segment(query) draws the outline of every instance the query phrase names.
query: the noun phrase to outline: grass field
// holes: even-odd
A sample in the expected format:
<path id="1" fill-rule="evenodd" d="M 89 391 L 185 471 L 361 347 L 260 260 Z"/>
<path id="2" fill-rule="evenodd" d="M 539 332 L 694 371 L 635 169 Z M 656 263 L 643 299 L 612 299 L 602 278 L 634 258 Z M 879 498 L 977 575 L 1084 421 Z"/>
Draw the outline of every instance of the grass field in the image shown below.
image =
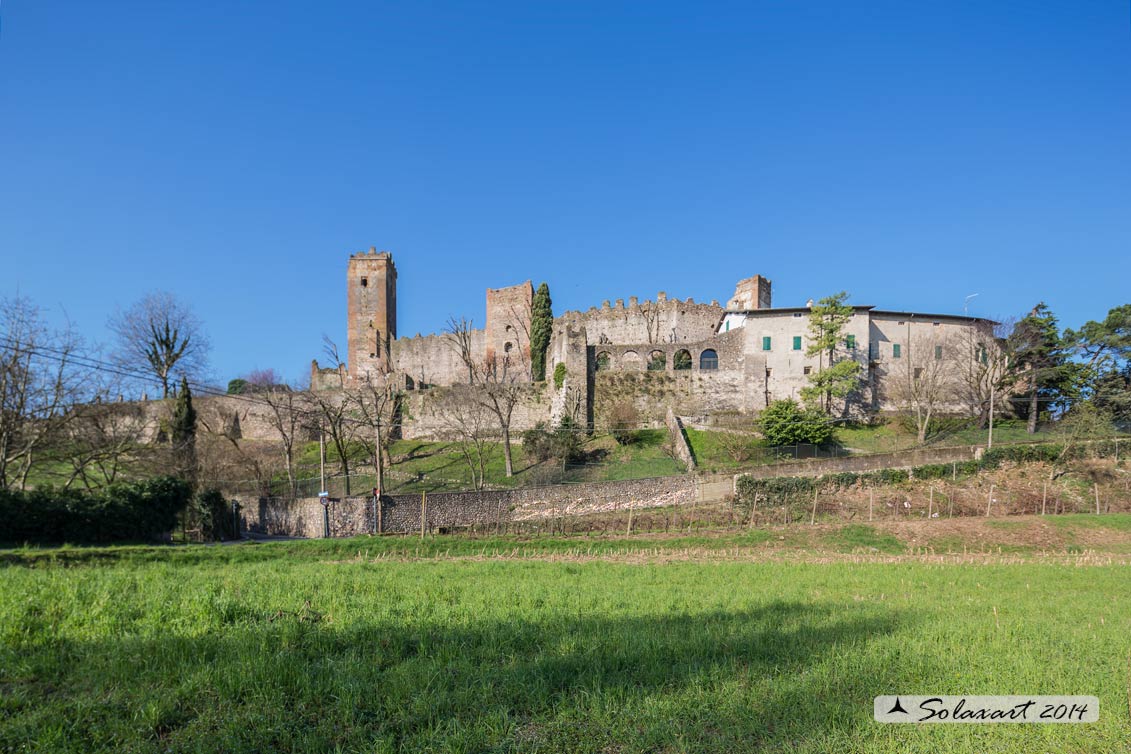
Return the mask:
<path id="1" fill-rule="evenodd" d="M 459 751 L 1128 752 L 1131 612 L 1127 559 L 1118 555 L 1131 530 L 1131 516 L 1032 518 L 1033 526 L 1057 534 L 1058 553 L 1045 540 L 1008 556 L 916 556 L 919 528 L 866 526 L 800 527 L 673 537 L 505 539 L 401 538 L 310 541 L 228 546 L 78 548 L 0 551 L 0 751 Z M 1089 725 L 882 726 L 871 721 L 871 698 L 881 693 L 1092 694 L 1101 698 L 1100 722 Z M 952 549 L 993 553 L 998 542 L 1017 542 L 1018 531 L 957 522 Z M 1071 556 L 1073 542 L 1091 543 L 1085 556 Z"/>

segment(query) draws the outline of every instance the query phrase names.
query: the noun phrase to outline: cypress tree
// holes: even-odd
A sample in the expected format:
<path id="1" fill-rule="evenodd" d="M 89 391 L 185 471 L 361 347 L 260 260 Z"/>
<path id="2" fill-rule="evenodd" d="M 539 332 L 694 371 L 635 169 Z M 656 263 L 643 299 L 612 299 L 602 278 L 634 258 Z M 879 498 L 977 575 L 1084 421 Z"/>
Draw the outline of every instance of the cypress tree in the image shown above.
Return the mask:
<path id="1" fill-rule="evenodd" d="M 544 281 L 535 292 L 532 304 L 531 337 L 531 362 L 532 378 L 536 381 L 545 381 L 546 363 L 546 355 L 551 339 L 553 323 L 552 303 L 548 286 Z"/>
<path id="2" fill-rule="evenodd" d="M 178 473 L 181 477 L 191 480 L 196 466 L 195 441 L 197 415 L 192 403 L 191 392 L 186 378 L 182 377 L 180 389 L 173 412 L 171 427 L 171 437 L 175 461 Z"/>

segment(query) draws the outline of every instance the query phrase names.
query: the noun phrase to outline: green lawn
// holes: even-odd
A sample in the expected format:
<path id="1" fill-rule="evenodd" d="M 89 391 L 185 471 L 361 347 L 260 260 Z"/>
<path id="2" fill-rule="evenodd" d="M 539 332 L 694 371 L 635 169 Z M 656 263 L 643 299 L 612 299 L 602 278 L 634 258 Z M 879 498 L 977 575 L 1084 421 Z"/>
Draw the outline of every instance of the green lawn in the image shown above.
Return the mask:
<path id="1" fill-rule="evenodd" d="M 0 552 L 0 751 L 272 751 L 847 752 L 1123 752 L 1131 738 L 1127 689 L 1131 602 L 1126 565 L 1063 565 L 1040 559 L 1016 565 L 799 561 L 758 556 L 788 547 L 773 530 L 708 537 L 598 539 L 363 539 L 222 546 L 25 550 Z M 883 726 L 870 721 L 873 696 L 897 692 L 920 694 L 1093 694 L 1101 699 L 1100 722 L 1090 725 Z M 864 525 L 820 530 L 797 547 L 857 552 L 901 552 L 900 540 Z M 733 558 L 690 560 L 659 556 L 720 547 L 739 549 Z"/>

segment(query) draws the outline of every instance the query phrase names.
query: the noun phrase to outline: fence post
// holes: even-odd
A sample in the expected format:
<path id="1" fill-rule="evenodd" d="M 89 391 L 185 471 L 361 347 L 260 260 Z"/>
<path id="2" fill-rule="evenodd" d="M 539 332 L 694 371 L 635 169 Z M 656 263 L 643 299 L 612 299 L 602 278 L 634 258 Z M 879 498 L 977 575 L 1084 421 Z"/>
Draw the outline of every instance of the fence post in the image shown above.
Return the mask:
<path id="1" fill-rule="evenodd" d="M 1043 482 L 1041 514 L 1042 516 L 1046 515 L 1047 497 L 1047 487 L 1048 483 L 1047 480 Z"/>
<path id="2" fill-rule="evenodd" d="M 929 489 L 929 499 L 928 516 L 928 520 L 932 519 L 933 507 L 933 484 Z"/>
<path id="3" fill-rule="evenodd" d="M 1094 491 L 1096 506 L 1096 514 L 1099 515 L 1101 511 L 1100 508 L 1100 500 L 1098 488 L 1098 483 L 1094 483 Z"/>
<path id="4" fill-rule="evenodd" d="M 815 483 L 814 490 L 813 503 L 811 513 L 811 525 L 815 525 L 815 516 L 817 508 L 818 500 L 818 488 Z"/>
<path id="5" fill-rule="evenodd" d="M 869 487 L 869 521 L 873 521 L 874 497 L 874 489 Z"/>
<path id="6" fill-rule="evenodd" d="M 993 496 L 995 485 L 991 483 L 991 486 L 988 497 L 986 513 L 986 517 L 989 517 L 990 513 L 991 505 L 993 501 Z"/>

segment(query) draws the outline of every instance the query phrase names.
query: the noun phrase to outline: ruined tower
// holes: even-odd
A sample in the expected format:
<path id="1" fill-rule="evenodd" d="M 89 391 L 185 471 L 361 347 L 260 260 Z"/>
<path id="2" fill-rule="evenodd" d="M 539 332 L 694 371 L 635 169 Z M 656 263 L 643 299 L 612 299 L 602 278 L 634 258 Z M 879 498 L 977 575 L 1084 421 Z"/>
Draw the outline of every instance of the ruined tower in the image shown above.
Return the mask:
<path id="1" fill-rule="evenodd" d="M 532 284 L 529 280 L 521 284 L 500 289 L 488 289 L 486 293 L 486 358 L 490 361 L 507 357 L 513 367 L 522 365 L 529 369 L 529 355 L 533 292 Z"/>
<path id="2" fill-rule="evenodd" d="M 351 255 L 347 273 L 347 316 L 348 340 L 346 357 L 350 379 L 364 379 L 366 375 L 386 373 L 392 368 L 389 358 L 391 341 L 396 338 L 396 269 L 391 254 L 386 251 L 377 252 L 374 246 L 368 251 Z"/>
<path id="3" fill-rule="evenodd" d="M 735 294 L 727 304 L 727 310 L 742 311 L 771 308 L 771 282 L 760 275 L 741 280 L 736 285 Z"/>

